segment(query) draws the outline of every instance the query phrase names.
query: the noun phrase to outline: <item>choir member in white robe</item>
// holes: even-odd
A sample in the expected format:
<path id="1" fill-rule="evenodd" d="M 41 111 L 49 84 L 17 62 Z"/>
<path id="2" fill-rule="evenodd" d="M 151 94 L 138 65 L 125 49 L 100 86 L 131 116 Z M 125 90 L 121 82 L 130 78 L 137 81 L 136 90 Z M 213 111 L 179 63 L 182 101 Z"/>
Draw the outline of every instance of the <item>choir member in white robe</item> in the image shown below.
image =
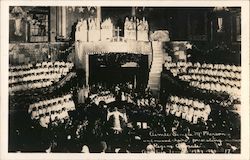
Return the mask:
<path id="1" fill-rule="evenodd" d="M 35 120 L 39 119 L 39 115 L 37 110 L 35 109 L 37 108 L 33 108 L 32 112 L 31 113 L 31 119 L 37 119 Z"/>
<path id="2" fill-rule="evenodd" d="M 46 117 L 44 113 L 40 118 L 40 125 L 43 127 L 48 128 L 48 124 L 46 122 Z"/>
<path id="3" fill-rule="evenodd" d="M 175 104 L 173 104 L 171 109 L 170 112 L 172 115 L 175 115 L 176 110 L 177 112 L 178 106 Z"/>
<path id="4" fill-rule="evenodd" d="M 54 122 L 55 120 L 56 115 L 57 116 L 55 112 L 53 110 L 51 113 L 50 119 L 51 117 L 51 122 Z"/>
<path id="5" fill-rule="evenodd" d="M 168 116 L 170 112 L 171 108 L 170 104 L 167 103 L 166 106 L 166 111 L 165 109 L 166 112 L 167 117 Z"/>
<path id="6" fill-rule="evenodd" d="M 50 122 L 50 117 L 49 113 L 46 113 L 45 122 L 48 126 Z"/>
<path id="7" fill-rule="evenodd" d="M 182 110 L 182 106 L 179 106 L 175 114 L 176 117 L 181 117 Z"/>
<path id="8" fill-rule="evenodd" d="M 200 115 L 200 110 L 199 109 L 195 109 L 193 113 L 193 124 L 197 124 L 198 122 L 198 118 L 199 118 L 201 114 Z"/>
<path id="9" fill-rule="evenodd" d="M 194 110 L 192 106 L 189 110 L 187 115 L 186 118 L 187 121 L 192 122 L 192 121 Z"/>
<path id="10" fill-rule="evenodd" d="M 186 104 L 183 108 L 182 115 L 182 119 L 186 119 L 186 117 L 188 113 L 189 109 L 187 105 Z"/>

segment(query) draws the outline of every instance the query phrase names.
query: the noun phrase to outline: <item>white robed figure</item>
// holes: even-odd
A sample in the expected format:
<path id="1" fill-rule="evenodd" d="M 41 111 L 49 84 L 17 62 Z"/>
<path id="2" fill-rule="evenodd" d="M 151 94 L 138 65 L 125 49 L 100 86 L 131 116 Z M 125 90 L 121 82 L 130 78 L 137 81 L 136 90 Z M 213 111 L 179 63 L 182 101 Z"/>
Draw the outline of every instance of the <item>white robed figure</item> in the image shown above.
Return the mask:
<path id="1" fill-rule="evenodd" d="M 121 123 L 120 118 L 122 118 L 125 122 L 126 124 L 127 122 L 127 117 L 125 113 L 124 114 L 120 112 L 119 112 L 117 107 L 115 107 L 113 112 L 110 112 L 108 109 L 107 117 L 107 121 L 109 121 L 110 117 L 113 116 L 113 124 L 111 128 L 113 129 L 115 133 L 119 133 L 122 132 Z"/>
<path id="2" fill-rule="evenodd" d="M 22 36 L 21 29 L 21 27 L 22 19 L 25 14 L 25 13 L 22 9 L 21 7 L 17 6 L 16 6 L 12 9 L 11 13 L 12 15 L 15 19 L 15 23 L 14 28 L 15 26 L 15 30 L 14 34 L 17 36 Z"/>

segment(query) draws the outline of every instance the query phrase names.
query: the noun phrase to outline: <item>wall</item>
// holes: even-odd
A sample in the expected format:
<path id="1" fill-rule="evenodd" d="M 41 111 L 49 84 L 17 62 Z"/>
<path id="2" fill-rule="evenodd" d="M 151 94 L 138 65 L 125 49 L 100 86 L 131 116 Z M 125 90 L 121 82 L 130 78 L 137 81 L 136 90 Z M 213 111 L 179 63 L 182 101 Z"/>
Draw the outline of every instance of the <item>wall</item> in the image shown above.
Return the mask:
<path id="1" fill-rule="evenodd" d="M 61 60 L 63 57 L 63 53 L 61 53 L 57 52 L 60 50 L 64 50 L 70 46 L 66 43 L 54 43 L 50 44 L 46 43 L 10 43 L 9 46 L 9 64 L 12 65 L 28 64 L 29 62 L 34 63 L 45 61 L 53 60 L 53 61 L 57 60 Z M 51 49 L 54 48 L 58 50 L 58 51 L 55 51 Z"/>

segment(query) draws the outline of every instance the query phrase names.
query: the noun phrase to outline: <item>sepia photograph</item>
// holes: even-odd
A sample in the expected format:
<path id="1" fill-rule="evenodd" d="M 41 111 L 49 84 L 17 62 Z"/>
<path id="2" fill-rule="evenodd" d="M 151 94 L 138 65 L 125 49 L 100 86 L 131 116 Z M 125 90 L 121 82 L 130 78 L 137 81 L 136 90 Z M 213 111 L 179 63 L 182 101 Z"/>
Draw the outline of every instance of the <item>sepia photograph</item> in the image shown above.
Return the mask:
<path id="1" fill-rule="evenodd" d="M 12 3 L 5 6 L 6 32 L 9 36 L 4 40 L 8 46 L 4 54 L 7 58 L 5 95 L 1 94 L 1 99 L 6 98 L 7 105 L 1 105 L 5 112 L 6 140 L 6 154 L 17 155 L 38 153 L 43 155 L 64 154 L 69 155 L 60 158 L 68 158 L 72 155 L 90 156 L 116 155 L 115 159 L 121 159 L 120 155 L 158 155 L 162 158 L 168 158 L 172 155 L 185 159 L 185 155 L 201 155 L 205 154 L 208 159 L 210 155 L 228 158 L 245 154 L 249 146 L 244 146 L 249 140 L 249 130 L 243 136 L 243 129 L 249 129 L 249 108 L 248 100 L 243 100 L 243 95 L 250 96 L 242 91 L 243 85 L 245 91 L 249 92 L 249 70 L 242 71 L 250 65 L 242 58 L 246 53 L 249 60 L 249 48 L 242 50 L 244 32 L 248 33 L 249 25 L 246 32 L 243 28 L 242 16 L 243 12 L 242 5 L 228 5 L 224 3 L 217 5 L 201 6 L 138 5 L 106 5 L 80 4 L 73 5 L 69 3 L 49 5 L 45 3 L 37 5 L 28 3 L 17 5 Z M 243 122 L 248 124 L 247 128 L 243 126 Z M 243 84 L 243 76 L 247 84 Z"/>

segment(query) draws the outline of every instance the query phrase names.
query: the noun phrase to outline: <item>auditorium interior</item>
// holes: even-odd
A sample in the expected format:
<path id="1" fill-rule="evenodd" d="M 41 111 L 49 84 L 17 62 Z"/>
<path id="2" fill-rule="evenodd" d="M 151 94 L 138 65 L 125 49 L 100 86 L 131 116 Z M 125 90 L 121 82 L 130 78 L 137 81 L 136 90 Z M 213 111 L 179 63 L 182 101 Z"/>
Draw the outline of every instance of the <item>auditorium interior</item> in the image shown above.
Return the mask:
<path id="1" fill-rule="evenodd" d="M 241 56 L 241 7 L 235 7 L 111 7 L 89 6 L 9 6 L 9 109 L 8 152 L 13 153 L 19 152 L 24 153 L 169 153 L 237 153 L 241 153 Z"/>

